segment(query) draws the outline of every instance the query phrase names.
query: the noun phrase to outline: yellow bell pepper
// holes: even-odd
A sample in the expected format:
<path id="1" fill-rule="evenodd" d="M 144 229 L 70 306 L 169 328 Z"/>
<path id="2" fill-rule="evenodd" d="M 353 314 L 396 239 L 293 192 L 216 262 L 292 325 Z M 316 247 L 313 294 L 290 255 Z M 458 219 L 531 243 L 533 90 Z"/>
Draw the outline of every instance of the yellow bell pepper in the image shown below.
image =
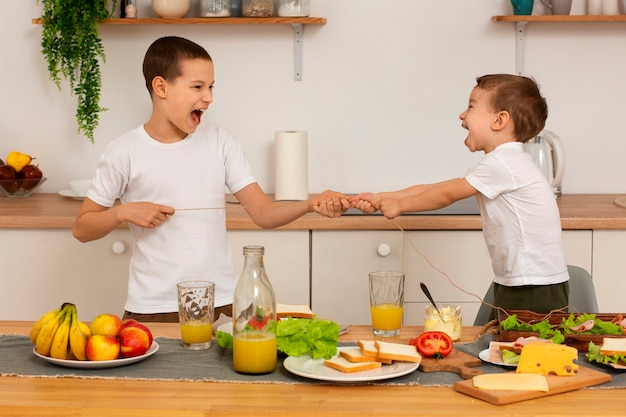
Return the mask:
<path id="1" fill-rule="evenodd" d="M 11 151 L 7 157 L 6 164 L 13 167 L 19 173 L 25 166 L 29 165 L 33 158 L 29 155 L 15 151 Z"/>

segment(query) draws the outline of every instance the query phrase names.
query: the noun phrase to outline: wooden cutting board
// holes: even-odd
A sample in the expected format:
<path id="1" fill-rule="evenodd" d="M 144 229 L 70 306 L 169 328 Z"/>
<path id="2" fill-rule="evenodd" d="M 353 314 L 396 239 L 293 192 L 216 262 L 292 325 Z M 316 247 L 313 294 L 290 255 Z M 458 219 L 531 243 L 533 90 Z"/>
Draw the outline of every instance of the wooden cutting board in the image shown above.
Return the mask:
<path id="1" fill-rule="evenodd" d="M 469 379 L 476 375 L 484 373 L 481 370 L 474 368 L 481 365 L 481 359 L 475 357 L 460 351 L 455 349 L 447 356 L 441 359 L 431 358 L 423 358 L 418 369 L 423 372 L 452 372 L 457 373 L 464 379 Z"/>
<path id="2" fill-rule="evenodd" d="M 585 387 L 604 383 L 611 381 L 611 376 L 607 374 L 585 367 L 579 365 L 578 372 L 573 376 L 565 376 L 547 375 L 547 380 L 549 388 L 549 392 L 529 391 L 497 390 L 488 390 L 475 388 L 471 379 L 456 382 L 453 386 L 455 390 L 460 392 L 496 405 L 501 405 L 533 399 L 575 390 Z"/>

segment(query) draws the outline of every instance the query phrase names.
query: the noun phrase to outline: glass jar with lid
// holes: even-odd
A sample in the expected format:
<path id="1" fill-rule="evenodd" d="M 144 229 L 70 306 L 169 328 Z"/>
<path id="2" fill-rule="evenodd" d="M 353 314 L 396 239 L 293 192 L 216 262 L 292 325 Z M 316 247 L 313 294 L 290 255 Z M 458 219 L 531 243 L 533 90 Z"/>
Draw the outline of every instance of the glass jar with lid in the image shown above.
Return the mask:
<path id="1" fill-rule="evenodd" d="M 200 5 L 200 17 L 231 17 L 231 0 L 201 0 Z"/>
<path id="2" fill-rule="evenodd" d="M 242 15 L 245 17 L 270 17 L 274 16 L 274 12 L 275 8 L 274 4 L 274 0 L 242 0 Z"/>
<path id="3" fill-rule="evenodd" d="M 278 16 L 283 17 L 305 17 L 309 16 L 309 0 L 277 0 L 277 10 Z"/>

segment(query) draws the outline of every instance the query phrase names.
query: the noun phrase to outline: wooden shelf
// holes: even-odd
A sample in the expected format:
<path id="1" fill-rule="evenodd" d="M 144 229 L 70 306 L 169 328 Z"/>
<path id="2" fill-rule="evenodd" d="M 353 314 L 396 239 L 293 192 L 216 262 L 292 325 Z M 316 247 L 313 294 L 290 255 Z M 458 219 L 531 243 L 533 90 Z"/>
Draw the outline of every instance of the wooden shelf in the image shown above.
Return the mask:
<path id="1" fill-rule="evenodd" d="M 507 15 L 503 16 L 492 16 L 492 21 L 497 22 L 626 22 L 626 15 Z"/>
<path id="2" fill-rule="evenodd" d="M 309 25 L 313 24 L 320 25 L 326 24 L 326 18 L 316 17 L 274 17 L 264 18 L 228 17 L 220 18 L 201 17 L 197 18 L 111 18 L 99 23 L 103 25 L 161 25 L 165 24 L 170 25 L 292 25 L 294 34 L 294 81 L 302 81 L 302 41 L 303 25 Z M 43 18 L 35 18 L 31 20 L 33 24 L 43 24 Z"/>
<path id="3" fill-rule="evenodd" d="M 289 24 L 326 24 L 326 18 L 314 17 L 280 17 L 258 18 L 235 17 L 221 18 L 208 18 L 111 18 L 99 23 L 107 25 L 148 25 L 163 24 L 186 25 L 198 25 L 196 24 L 206 25 L 210 24 L 215 25 L 266 25 Z M 43 24 L 43 18 L 35 18 L 31 20 L 33 24 Z"/>

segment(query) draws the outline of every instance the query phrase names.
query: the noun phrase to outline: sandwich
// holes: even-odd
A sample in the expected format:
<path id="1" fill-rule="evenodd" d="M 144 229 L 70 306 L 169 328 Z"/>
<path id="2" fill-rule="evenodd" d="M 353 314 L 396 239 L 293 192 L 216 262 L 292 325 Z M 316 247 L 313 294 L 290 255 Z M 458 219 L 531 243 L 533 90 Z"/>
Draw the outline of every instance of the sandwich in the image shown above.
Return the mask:
<path id="1" fill-rule="evenodd" d="M 315 315 L 308 305 L 296 305 L 288 304 L 276 303 L 277 316 L 281 318 L 297 318 L 314 319 Z"/>
<path id="2" fill-rule="evenodd" d="M 592 342 L 589 343 L 588 352 L 589 350 L 588 357 L 589 361 L 593 361 L 604 364 L 613 366 L 626 367 L 626 338 L 603 338 L 603 345 L 596 345 Z"/>

